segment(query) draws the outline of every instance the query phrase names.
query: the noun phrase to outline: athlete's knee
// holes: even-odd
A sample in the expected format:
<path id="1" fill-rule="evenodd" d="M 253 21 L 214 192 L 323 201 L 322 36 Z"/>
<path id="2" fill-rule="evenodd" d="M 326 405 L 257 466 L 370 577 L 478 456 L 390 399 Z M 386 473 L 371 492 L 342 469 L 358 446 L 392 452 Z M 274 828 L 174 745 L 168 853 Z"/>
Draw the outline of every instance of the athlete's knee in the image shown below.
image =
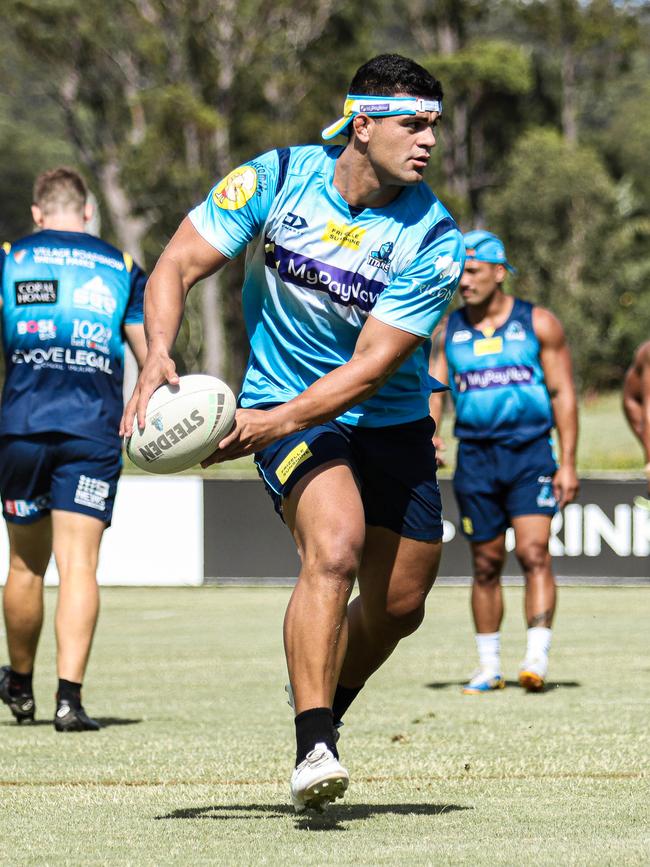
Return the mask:
<path id="1" fill-rule="evenodd" d="M 551 560 L 547 543 L 534 541 L 516 548 L 516 555 L 523 571 L 525 575 L 528 575 L 550 570 Z"/>
<path id="2" fill-rule="evenodd" d="M 367 618 L 370 622 L 371 628 L 399 640 L 415 632 L 423 622 L 425 611 L 425 597 L 421 594 L 414 594 L 390 601 L 381 609 L 370 613 Z"/>
<path id="3" fill-rule="evenodd" d="M 503 564 L 503 558 L 496 553 L 478 550 L 474 554 L 474 582 L 482 586 L 486 586 L 496 584 L 500 581 Z"/>
<path id="4" fill-rule="evenodd" d="M 346 587 L 351 587 L 358 574 L 360 559 L 360 552 L 355 545 L 342 541 L 332 540 L 326 545 L 314 546 L 303 554 L 303 574 L 307 575 L 321 583 L 325 582 L 334 586 L 339 585 Z"/>

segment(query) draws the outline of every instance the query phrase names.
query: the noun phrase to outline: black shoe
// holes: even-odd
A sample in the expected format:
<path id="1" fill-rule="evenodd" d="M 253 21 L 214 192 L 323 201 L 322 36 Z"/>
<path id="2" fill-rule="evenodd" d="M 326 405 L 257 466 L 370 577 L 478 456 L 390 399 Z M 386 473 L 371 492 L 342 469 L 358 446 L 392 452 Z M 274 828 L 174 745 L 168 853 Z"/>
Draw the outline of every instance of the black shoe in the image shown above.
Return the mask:
<path id="1" fill-rule="evenodd" d="M 68 701 L 64 700 L 57 703 L 57 708 L 54 719 L 54 726 L 57 732 L 99 731 L 101 727 L 99 723 L 89 717 L 82 706 L 75 708 Z"/>
<path id="2" fill-rule="evenodd" d="M 9 690 L 11 666 L 2 666 L 0 669 L 0 698 L 10 709 L 19 724 L 25 721 L 33 722 L 35 714 L 35 703 L 33 693 L 21 693 L 17 695 L 12 695 Z"/>

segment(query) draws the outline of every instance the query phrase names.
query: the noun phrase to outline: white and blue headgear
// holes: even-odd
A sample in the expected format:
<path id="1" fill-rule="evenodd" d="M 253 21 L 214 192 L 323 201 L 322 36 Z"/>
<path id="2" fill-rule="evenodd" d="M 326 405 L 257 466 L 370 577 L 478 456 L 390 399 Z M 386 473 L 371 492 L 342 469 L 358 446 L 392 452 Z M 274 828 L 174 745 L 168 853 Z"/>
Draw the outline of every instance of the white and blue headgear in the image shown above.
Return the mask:
<path id="1" fill-rule="evenodd" d="M 404 115 L 414 115 L 420 112 L 436 112 L 440 115 L 442 111 L 442 100 L 407 96 L 392 96 L 356 95 L 348 94 L 344 103 L 343 116 L 334 123 L 324 129 L 321 134 L 323 139 L 328 140 L 333 138 L 342 132 L 357 115 L 366 114 L 372 117 L 380 117 Z"/>

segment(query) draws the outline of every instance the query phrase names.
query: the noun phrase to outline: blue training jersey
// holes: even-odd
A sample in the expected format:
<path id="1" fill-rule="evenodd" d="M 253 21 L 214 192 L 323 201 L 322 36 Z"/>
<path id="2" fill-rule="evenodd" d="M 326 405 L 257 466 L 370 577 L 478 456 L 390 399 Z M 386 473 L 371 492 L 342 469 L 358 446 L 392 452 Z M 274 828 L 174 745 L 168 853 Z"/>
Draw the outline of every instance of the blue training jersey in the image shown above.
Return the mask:
<path id="1" fill-rule="evenodd" d="M 0 416 L 0 434 L 25 435 L 36 433 L 60 432 L 95 440 L 119 447 L 118 427 L 123 405 L 124 324 L 142 323 L 145 275 L 131 257 L 98 238 L 85 233 L 43 230 L 0 248 L 0 289 L 3 301 L 2 314 L 6 374 Z"/>
<path id="2" fill-rule="evenodd" d="M 445 349 L 449 370 L 449 380 L 456 411 L 455 435 L 462 440 L 494 440 L 516 445 L 530 441 L 548 432 L 553 425 L 553 412 L 539 357 L 539 343 L 533 329 L 532 318 L 533 304 L 516 298 L 509 319 L 489 336 L 472 327 L 463 307 L 450 314 L 446 332 Z"/>
<path id="3" fill-rule="evenodd" d="M 461 235 L 449 214 L 424 183 L 402 189 L 397 199 L 381 209 L 352 209 L 332 184 L 340 147 L 300 146 L 271 151 L 236 169 L 214 187 L 205 201 L 190 213 L 190 219 L 200 235 L 227 257 L 234 257 L 256 237 L 258 243 L 250 248 L 243 291 L 243 309 L 251 350 L 240 398 L 242 407 L 290 401 L 318 379 L 351 359 L 360 330 L 369 315 L 399 329 L 428 338 L 453 295 L 464 264 L 464 247 Z M 428 375 L 428 348 L 420 347 L 375 395 L 341 415 L 339 420 L 352 425 L 383 426 L 416 420 L 427 415 L 430 391 L 445 388 Z"/>

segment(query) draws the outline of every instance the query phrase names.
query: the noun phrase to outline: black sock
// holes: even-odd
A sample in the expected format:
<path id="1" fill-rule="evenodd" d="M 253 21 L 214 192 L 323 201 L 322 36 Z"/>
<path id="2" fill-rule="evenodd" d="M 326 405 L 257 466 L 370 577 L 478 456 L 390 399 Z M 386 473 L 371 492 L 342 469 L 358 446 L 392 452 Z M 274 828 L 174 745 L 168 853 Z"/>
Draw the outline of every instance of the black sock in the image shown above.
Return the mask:
<path id="1" fill-rule="evenodd" d="M 78 709 L 81 705 L 81 692 L 82 684 L 73 682 L 59 678 L 58 684 L 57 699 L 58 702 L 65 701 L 69 703 L 74 709 Z"/>
<path id="2" fill-rule="evenodd" d="M 316 743 L 323 742 L 337 759 L 339 754 L 336 749 L 333 723 L 332 710 L 327 707 L 309 709 L 298 714 L 295 718 L 297 749 L 296 758 L 296 766 L 305 759 L 306 755 L 315 748 Z"/>
<path id="3" fill-rule="evenodd" d="M 333 719 L 335 727 L 342 723 L 342 717 L 363 687 L 363 685 L 358 687 L 348 687 L 338 684 L 335 693 L 333 701 Z"/>
<path id="4" fill-rule="evenodd" d="M 32 693 L 32 684 L 33 672 L 26 674 L 22 674 L 10 669 L 9 680 L 9 692 L 13 697 L 26 694 L 31 695 Z"/>

